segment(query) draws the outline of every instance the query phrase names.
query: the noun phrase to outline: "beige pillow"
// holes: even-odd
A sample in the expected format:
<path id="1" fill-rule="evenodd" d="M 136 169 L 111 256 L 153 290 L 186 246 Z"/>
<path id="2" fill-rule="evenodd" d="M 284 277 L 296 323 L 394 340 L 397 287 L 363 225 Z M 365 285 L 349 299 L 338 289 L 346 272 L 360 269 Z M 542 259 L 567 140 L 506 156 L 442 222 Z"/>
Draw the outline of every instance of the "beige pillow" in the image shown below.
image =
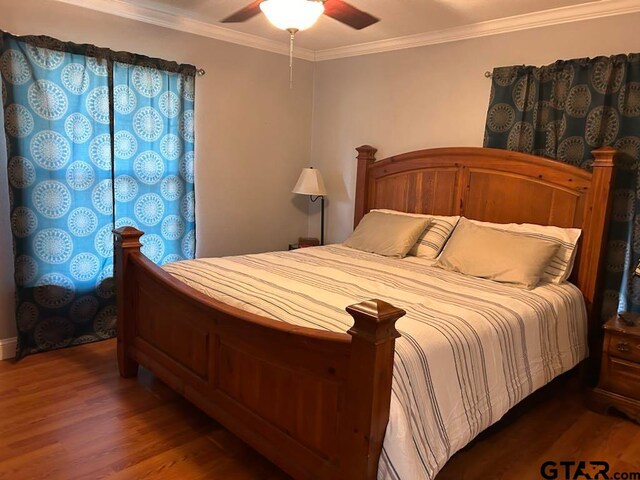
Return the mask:
<path id="1" fill-rule="evenodd" d="M 560 245 L 559 249 L 546 267 L 542 278 L 557 284 L 567 280 L 572 272 L 577 251 L 577 244 L 581 233 L 581 229 L 571 228 L 565 228 L 524 223 L 520 224 L 511 223 L 509 224 L 501 224 L 471 220 L 473 224 L 510 232 L 514 234 L 551 241 Z"/>
<path id="2" fill-rule="evenodd" d="M 547 266 L 560 247 L 557 243 L 546 240 L 524 236 L 477 225 L 464 218 L 461 218 L 435 265 L 446 270 L 524 287 L 530 289 L 536 286 L 542 277 Z"/>
<path id="3" fill-rule="evenodd" d="M 373 210 L 374 211 L 399 215 L 403 215 L 418 218 L 425 218 L 430 220 L 429 224 L 417 241 L 408 254 L 409 255 L 430 259 L 435 259 L 441 251 L 446 242 L 457 223 L 460 217 L 458 216 L 440 216 L 424 214 L 415 214 L 385 209 Z"/>
<path id="4" fill-rule="evenodd" d="M 414 245 L 429 223 L 429 219 L 412 217 L 375 212 L 370 212 L 364 216 L 354 231 L 344 243 L 343 245 L 356 249 L 385 256 L 403 258 Z"/>

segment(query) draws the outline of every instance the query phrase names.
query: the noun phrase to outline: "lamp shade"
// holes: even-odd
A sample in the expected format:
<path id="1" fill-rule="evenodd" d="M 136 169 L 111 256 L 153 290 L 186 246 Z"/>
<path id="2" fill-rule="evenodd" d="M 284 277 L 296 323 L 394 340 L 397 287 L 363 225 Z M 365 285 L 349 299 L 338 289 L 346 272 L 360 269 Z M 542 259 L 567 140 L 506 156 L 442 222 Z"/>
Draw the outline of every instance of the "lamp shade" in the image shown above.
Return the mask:
<path id="1" fill-rule="evenodd" d="M 295 186 L 292 191 L 292 193 L 316 196 L 326 196 L 327 193 L 322 176 L 319 170 L 309 167 L 303 169 Z"/>
<path id="2" fill-rule="evenodd" d="M 293 30 L 297 31 L 306 29 L 312 26 L 324 12 L 324 6 L 322 1 L 314 0 L 265 0 L 260 3 L 260 8 L 267 18 L 273 25 L 282 30 Z"/>

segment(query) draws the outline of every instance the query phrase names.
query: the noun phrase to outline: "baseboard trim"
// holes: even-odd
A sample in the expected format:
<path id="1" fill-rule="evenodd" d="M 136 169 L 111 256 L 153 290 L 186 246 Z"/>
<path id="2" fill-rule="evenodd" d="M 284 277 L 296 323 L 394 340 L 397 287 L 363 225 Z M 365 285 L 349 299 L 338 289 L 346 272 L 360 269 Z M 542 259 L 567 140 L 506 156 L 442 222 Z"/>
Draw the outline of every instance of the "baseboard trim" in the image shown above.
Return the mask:
<path id="1" fill-rule="evenodd" d="M 4 360 L 14 358 L 16 353 L 17 340 L 16 336 L 12 338 L 0 339 L 0 360 Z"/>

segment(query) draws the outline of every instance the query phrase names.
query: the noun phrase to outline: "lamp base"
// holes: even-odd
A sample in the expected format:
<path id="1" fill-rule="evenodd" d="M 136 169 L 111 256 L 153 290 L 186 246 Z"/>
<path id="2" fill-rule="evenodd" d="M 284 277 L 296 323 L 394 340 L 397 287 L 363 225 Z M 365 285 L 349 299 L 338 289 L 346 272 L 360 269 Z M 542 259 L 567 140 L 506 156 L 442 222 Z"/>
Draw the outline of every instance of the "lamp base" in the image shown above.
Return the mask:
<path id="1" fill-rule="evenodd" d="M 321 235 L 320 244 L 324 246 L 324 240 L 325 220 L 325 199 L 323 195 L 321 198 Z"/>
<path id="2" fill-rule="evenodd" d="M 631 312 L 623 312 L 618 314 L 619 319 L 626 325 L 630 327 L 634 327 L 638 324 L 638 320 L 640 316 L 639 314 Z"/>

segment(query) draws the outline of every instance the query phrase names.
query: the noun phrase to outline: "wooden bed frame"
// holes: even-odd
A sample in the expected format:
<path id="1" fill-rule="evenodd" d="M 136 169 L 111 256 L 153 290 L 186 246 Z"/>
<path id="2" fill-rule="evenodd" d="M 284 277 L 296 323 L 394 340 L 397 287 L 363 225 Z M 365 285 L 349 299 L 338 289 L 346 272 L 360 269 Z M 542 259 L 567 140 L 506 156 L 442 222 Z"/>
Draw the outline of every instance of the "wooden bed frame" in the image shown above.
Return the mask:
<path id="1" fill-rule="evenodd" d="M 135 377 L 139 363 L 297 479 L 375 480 L 389 412 L 396 332 L 395 323 L 405 312 L 382 301 L 373 300 L 346 307 L 354 319 L 354 325 L 347 333 L 334 333 L 299 327 L 249 313 L 205 296 L 163 271 L 140 252 L 140 231 L 129 226 L 114 230 L 116 242 L 115 259 L 118 305 L 118 363 L 122 377 Z M 475 148 L 447 148 L 416 151 L 375 162 L 375 147 L 359 146 L 354 225 L 372 208 L 390 208 L 409 212 L 467 216 L 474 219 L 504 223 L 521 222 L 582 228 L 583 234 L 572 280 L 583 292 L 589 312 L 592 352 L 597 351 L 600 295 L 599 281 L 610 208 L 615 149 L 605 148 L 594 151 L 593 173 L 551 160 L 503 150 Z"/>

